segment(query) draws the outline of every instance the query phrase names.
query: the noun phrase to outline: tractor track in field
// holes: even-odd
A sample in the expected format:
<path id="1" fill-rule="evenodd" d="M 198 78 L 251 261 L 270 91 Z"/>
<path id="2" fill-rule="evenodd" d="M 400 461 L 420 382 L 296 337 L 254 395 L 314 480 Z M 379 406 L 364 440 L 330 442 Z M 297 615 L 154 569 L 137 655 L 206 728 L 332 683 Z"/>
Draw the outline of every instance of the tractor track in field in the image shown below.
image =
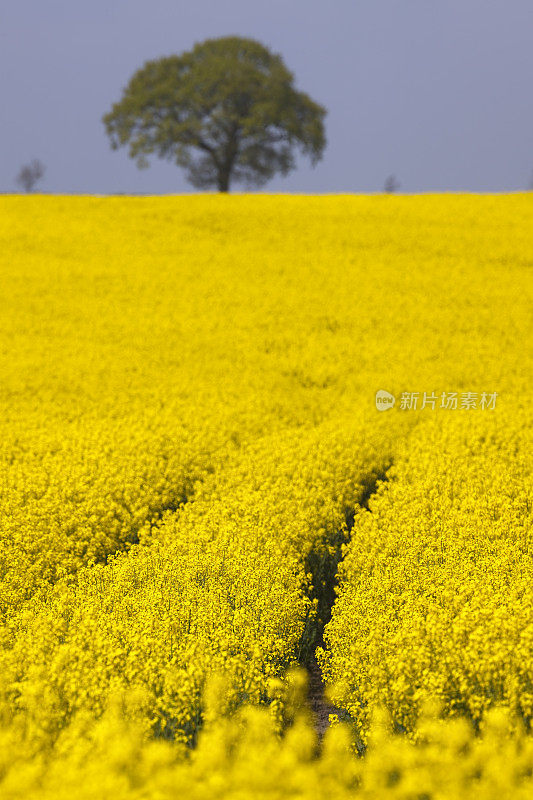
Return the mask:
<path id="1" fill-rule="evenodd" d="M 331 618 L 336 595 L 338 567 L 343 557 L 343 546 L 351 541 L 351 536 L 356 516 L 356 509 L 346 512 L 346 532 L 341 533 L 335 545 L 335 557 L 326 560 L 314 557 L 312 552 L 308 558 L 307 567 L 313 576 L 313 585 L 317 588 L 311 597 L 318 599 L 318 615 L 312 644 L 301 662 L 308 674 L 308 686 L 307 701 L 315 720 L 315 728 L 320 746 L 324 735 L 330 723 L 329 718 L 330 714 L 335 714 L 342 718 L 346 715 L 344 711 L 330 704 L 326 697 L 326 689 L 316 655 L 317 648 L 325 648 L 324 631 Z M 388 479 L 386 473 L 390 463 L 386 469 L 373 476 L 366 485 L 356 506 L 361 509 L 369 510 L 369 502 L 380 484 Z"/>
<path id="2" fill-rule="evenodd" d="M 320 743 L 330 723 L 329 718 L 330 714 L 342 714 L 341 710 L 329 703 L 325 696 L 325 686 L 320 668 L 315 655 L 314 654 L 311 660 L 307 667 L 308 677 L 308 703 L 314 716 L 314 721 L 315 729 Z"/>

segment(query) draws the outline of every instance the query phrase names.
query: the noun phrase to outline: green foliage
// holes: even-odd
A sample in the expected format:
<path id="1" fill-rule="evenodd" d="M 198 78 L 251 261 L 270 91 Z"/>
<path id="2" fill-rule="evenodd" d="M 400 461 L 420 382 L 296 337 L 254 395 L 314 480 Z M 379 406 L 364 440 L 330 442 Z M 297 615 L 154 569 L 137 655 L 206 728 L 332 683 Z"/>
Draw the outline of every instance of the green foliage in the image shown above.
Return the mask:
<path id="1" fill-rule="evenodd" d="M 325 109 L 294 88 L 294 78 L 281 59 L 256 41 L 238 37 L 225 37 L 205 41 L 180 56 L 171 56 L 148 62 L 136 72 L 125 89 L 122 98 L 103 119 L 113 149 L 129 144 L 129 155 L 136 160 L 139 167 L 147 166 L 146 156 L 153 154 L 172 161 L 184 169 L 191 184 L 200 189 L 214 187 L 227 192 L 232 181 L 260 187 L 277 173 L 288 174 L 295 166 L 295 148 L 299 148 L 314 164 L 321 158 L 325 145 L 324 125 Z"/>

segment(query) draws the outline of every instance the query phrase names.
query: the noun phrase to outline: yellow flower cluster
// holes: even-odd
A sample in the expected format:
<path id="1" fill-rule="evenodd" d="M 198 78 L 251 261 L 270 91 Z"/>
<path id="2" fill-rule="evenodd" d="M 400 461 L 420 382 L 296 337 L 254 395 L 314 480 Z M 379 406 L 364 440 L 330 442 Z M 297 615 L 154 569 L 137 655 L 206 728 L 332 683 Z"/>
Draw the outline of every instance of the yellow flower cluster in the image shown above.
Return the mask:
<path id="1" fill-rule="evenodd" d="M 413 731 L 419 699 L 427 690 L 443 701 L 449 714 L 466 713 L 477 723 L 491 705 L 505 703 L 529 722 L 533 717 L 533 529 L 531 516 L 533 493 L 533 412 L 524 394 L 518 391 L 509 404 L 494 416 L 443 413 L 424 420 L 406 440 L 388 479 L 371 501 L 369 510 L 359 513 L 341 570 L 341 585 L 326 636 L 327 648 L 321 658 L 329 681 L 341 682 L 336 699 L 357 720 L 363 733 L 369 710 L 377 704 L 388 706 L 398 725 Z"/>
<path id="2" fill-rule="evenodd" d="M 207 674 L 217 669 L 232 673 L 233 703 L 266 699 L 268 680 L 312 648 L 316 605 L 307 598 L 313 578 L 305 569 L 312 551 L 318 560 L 339 545 L 346 535 L 346 515 L 376 477 L 366 466 L 372 463 L 383 471 L 390 460 L 391 442 L 384 462 L 376 443 L 348 421 L 339 427 L 326 423 L 307 433 L 287 434 L 283 441 L 262 440 L 233 458 L 222 472 L 199 487 L 195 498 L 177 514 L 168 515 L 141 543 L 101 564 L 79 569 L 76 583 L 59 582 L 43 602 L 35 598 L 30 609 L 9 619 L 6 629 L 13 643 L 0 655 L 3 677 L 15 707 L 29 713 L 28 702 L 39 716 L 48 715 L 57 731 L 62 730 L 74 711 L 82 709 L 97 715 L 104 710 L 110 692 L 133 684 L 150 691 L 150 721 L 157 734 L 194 742 L 201 719 L 201 690 Z M 387 433 L 377 425 L 374 434 L 381 449 L 387 445 Z"/>
<path id="3" fill-rule="evenodd" d="M 379 705 L 388 707 L 396 724 L 412 730 L 426 689 L 441 698 L 445 714 L 466 711 L 477 723 L 486 707 L 504 704 L 521 718 L 531 715 L 530 529 L 531 499 L 528 455 L 531 277 L 533 205 L 527 197 L 337 197 L 199 196 L 164 198 L 1 197 L 0 262 L 4 303 L 0 331 L 0 707 L 3 726 L 0 771 L 8 796 L 60 796 L 59 780 L 95 796 L 171 796 L 181 784 L 192 797 L 254 794 L 253 771 L 282 796 L 312 796 L 312 781 L 330 783 L 332 795 L 395 796 L 395 776 L 369 754 L 345 779 L 333 756 L 310 762 L 314 735 L 303 723 L 278 741 L 289 711 L 285 695 L 274 688 L 288 666 L 308 657 L 327 619 L 335 565 L 354 523 L 323 659 L 325 676 L 338 683 L 335 702 L 358 722 L 362 738 L 371 742 L 370 716 Z M 498 392 L 494 410 L 375 409 L 378 392 Z M 430 769 L 428 796 L 445 780 L 459 728 L 447 722 L 442 766 L 428 767 L 437 745 L 419 751 L 399 737 L 380 743 L 384 760 L 397 751 L 408 785 Z M 232 719 L 207 734 L 192 761 L 175 764 L 209 721 L 210 675 L 225 672 L 224 712 Z M 473 795 L 477 781 L 491 798 L 488 776 L 466 758 L 445 798 Z M 529 740 L 521 731 L 511 742 L 505 790 L 522 791 L 520 752 L 529 753 Z M 135 697 L 135 728 L 116 697 Z M 469 731 L 464 752 L 486 752 Z M 245 703 L 270 705 L 269 711 L 237 710 Z M 390 479 L 369 499 L 391 463 Z M 286 766 L 269 773 L 268 757 Z"/>
<path id="4" fill-rule="evenodd" d="M 488 714 L 478 735 L 465 719 L 442 719 L 435 704 L 426 703 L 421 715 L 417 744 L 393 731 L 387 714 L 376 710 L 369 725 L 367 751 L 359 758 L 350 747 L 351 733 L 347 724 L 336 724 L 327 731 L 319 749 L 316 734 L 300 697 L 303 684 L 298 674 L 289 679 L 288 715 L 290 724 L 282 738 L 277 734 L 274 720 L 267 709 L 245 706 L 229 716 L 225 705 L 225 679 L 211 679 L 206 691 L 207 721 L 194 752 L 163 741 L 148 740 L 142 721 L 142 693 L 115 694 L 102 718 L 94 724 L 78 718 L 56 746 L 53 758 L 35 759 L 27 749 L 19 730 L 0 735 L 0 773 L 2 777 L 2 797 L 6 800 L 52 800 L 110 798 L 117 800 L 177 800 L 184 797 L 200 800 L 263 798 L 270 800 L 330 798 L 341 800 L 411 800 L 416 797 L 431 800 L 499 800 L 506 798 L 529 800 L 533 791 L 533 739 L 504 709 L 496 708 Z M 7 745 L 11 760 L 4 757 Z"/>

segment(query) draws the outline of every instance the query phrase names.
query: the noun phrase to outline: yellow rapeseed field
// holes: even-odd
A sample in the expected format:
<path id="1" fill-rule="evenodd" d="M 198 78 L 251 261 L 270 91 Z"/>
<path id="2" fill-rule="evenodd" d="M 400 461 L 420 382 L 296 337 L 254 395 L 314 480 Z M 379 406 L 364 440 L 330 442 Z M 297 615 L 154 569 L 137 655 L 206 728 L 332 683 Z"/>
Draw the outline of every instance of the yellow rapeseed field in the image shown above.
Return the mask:
<path id="1" fill-rule="evenodd" d="M 392 197 L 196 196 L 159 198 L 0 197 L 0 721 L 0 796 L 7 798 L 318 798 L 527 798 L 533 791 L 533 694 L 532 393 L 533 195 Z M 337 711 L 320 749 L 304 698 L 303 675 L 293 667 L 307 662 L 315 649 Z M 391 393 L 394 407 L 378 410 L 376 392 Z M 329 620 L 335 570 L 339 560 L 337 597 Z"/>

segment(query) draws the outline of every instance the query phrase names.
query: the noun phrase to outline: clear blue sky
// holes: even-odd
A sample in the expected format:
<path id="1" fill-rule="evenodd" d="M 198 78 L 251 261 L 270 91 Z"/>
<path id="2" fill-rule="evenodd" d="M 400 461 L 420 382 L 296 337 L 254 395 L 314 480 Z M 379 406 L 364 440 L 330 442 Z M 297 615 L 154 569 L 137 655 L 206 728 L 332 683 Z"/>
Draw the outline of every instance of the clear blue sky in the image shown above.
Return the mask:
<path id="1" fill-rule="evenodd" d="M 16 191 L 14 178 L 22 164 L 37 156 L 47 165 L 42 191 L 103 193 L 112 192 L 178 193 L 192 191 L 177 166 L 155 159 L 149 169 L 140 172 L 124 151 L 111 152 L 101 120 L 135 70 L 147 60 L 190 49 L 195 41 L 231 34 L 256 38 L 283 56 L 299 87 L 327 108 L 328 147 L 323 161 L 314 169 L 304 163 L 288 177 L 273 180 L 264 190 L 272 192 L 379 192 L 388 173 L 396 173 L 404 191 L 506 191 L 527 188 L 533 173 L 533 0 L 224 0 L 4 0 L 0 12 L 0 191 Z"/>

